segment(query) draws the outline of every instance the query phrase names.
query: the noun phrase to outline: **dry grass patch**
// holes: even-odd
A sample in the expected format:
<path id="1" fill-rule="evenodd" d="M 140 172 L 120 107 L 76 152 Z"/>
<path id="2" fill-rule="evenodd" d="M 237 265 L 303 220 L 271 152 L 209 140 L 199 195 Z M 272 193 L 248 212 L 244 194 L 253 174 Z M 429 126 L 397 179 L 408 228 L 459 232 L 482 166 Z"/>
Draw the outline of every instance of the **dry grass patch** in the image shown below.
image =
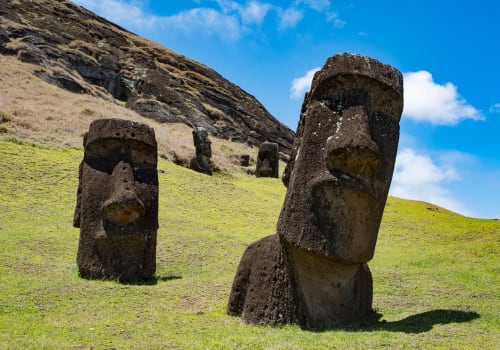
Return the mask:
<path id="1" fill-rule="evenodd" d="M 108 100 L 89 95 L 72 93 L 49 84 L 34 76 L 32 72 L 41 69 L 37 66 L 20 62 L 14 57 L 0 56 L 0 63 L 3 73 L 0 78 L 0 111 L 11 116 L 9 127 L 4 127 L 2 134 L 4 139 L 10 137 L 20 138 L 32 143 L 40 143 L 51 146 L 81 148 L 82 136 L 88 129 L 89 124 L 95 119 L 110 118 L 120 118 L 144 123 L 154 128 L 159 146 L 159 154 L 168 159 L 173 160 L 177 157 L 188 161 L 195 155 L 195 151 L 190 127 L 183 124 L 163 124 L 147 119 L 115 102 L 110 95 Z M 252 148 L 246 145 L 212 137 L 213 162 L 216 168 L 228 173 L 247 171 L 239 166 L 236 157 L 241 154 L 249 154 L 255 161 L 257 153 L 257 148 Z"/>

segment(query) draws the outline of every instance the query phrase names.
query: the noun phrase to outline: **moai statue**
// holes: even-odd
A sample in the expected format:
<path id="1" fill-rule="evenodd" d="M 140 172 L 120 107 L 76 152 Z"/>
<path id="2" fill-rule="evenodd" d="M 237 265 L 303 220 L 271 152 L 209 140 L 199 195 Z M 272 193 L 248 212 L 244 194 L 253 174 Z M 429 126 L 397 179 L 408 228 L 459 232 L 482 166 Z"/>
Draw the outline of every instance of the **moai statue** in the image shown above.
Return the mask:
<path id="1" fill-rule="evenodd" d="M 278 178 L 279 163 L 278 144 L 270 142 L 262 142 L 259 148 L 258 157 L 256 167 L 256 177 L 271 177 Z"/>
<path id="2" fill-rule="evenodd" d="M 93 121 L 84 137 L 84 158 L 80 165 L 77 201 L 73 225 L 80 228 L 80 233 L 77 260 L 80 275 L 85 278 L 94 279 L 117 279 L 121 281 L 146 280 L 154 275 L 156 267 L 156 247 L 158 223 L 158 188 L 157 165 L 157 145 L 153 129 L 146 125 L 130 121 L 117 119 L 104 119 Z"/>
<path id="3" fill-rule="evenodd" d="M 250 155 L 246 154 L 242 154 L 244 155 L 240 155 L 240 166 L 244 166 L 245 167 L 249 166 L 250 160 Z"/>
<path id="4" fill-rule="evenodd" d="M 227 310 L 229 314 L 241 316 L 247 323 L 266 324 L 298 323 L 304 328 L 357 327 L 372 312 L 372 278 L 367 262 L 373 257 L 376 240 L 393 172 L 399 136 L 399 123 L 403 106 L 403 86 L 401 73 L 397 70 L 368 57 L 344 53 L 329 58 L 323 68 L 315 74 L 310 91 L 305 98 L 290 161 L 285 172 L 287 192 L 277 227 L 277 234 L 261 239 L 247 248 L 239 265 L 233 285 Z"/>
<path id="5" fill-rule="evenodd" d="M 191 161 L 191 169 L 205 174 L 212 175 L 212 171 L 210 163 L 210 158 L 212 157 L 211 146 L 211 142 L 208 137 L 208 133 L 206 129 L 202 127 L 197 127 L 192 130 L 193 139 L 196 151 L 196 155 Z"/>

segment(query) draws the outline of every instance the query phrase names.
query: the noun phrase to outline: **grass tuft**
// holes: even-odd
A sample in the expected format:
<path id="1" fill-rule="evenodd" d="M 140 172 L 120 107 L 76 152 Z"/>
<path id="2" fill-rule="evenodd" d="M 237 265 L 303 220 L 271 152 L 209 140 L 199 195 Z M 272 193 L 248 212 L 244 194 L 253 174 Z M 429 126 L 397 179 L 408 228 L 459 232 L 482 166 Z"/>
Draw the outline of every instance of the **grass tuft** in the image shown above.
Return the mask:
<path id="1" fill-rule="evenodd" d="M 9 123 L 12 119 L 12 115 L 4 111 L 0 111 L 0 124 L 5 123 Z"/>

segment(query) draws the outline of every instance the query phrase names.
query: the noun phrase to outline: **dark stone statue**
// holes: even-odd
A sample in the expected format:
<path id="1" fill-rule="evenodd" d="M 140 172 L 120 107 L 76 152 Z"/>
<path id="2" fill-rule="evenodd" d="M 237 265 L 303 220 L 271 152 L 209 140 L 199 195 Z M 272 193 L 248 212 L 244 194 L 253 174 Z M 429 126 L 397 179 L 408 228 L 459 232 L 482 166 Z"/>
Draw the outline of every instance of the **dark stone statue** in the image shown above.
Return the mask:
<path id="1" fill-rule="evenodd" d="M 122 281 L 143 280 L 153 277 L 156 267 L 156 246 L 158 222 L 158 188 L 157 165 L 157 145 L 153 129 L 146 125 L 125 120 L 115 119 L 104 119 L 93 121 L 84 137 L 84 158 L 80 165 L 77 201 L 73 225 L 80 228 L 80 235 L 77 260 L 80 275 L 85 278 L 96 279 L 117 279 Z"/>
<path id="2" fill-rule="evenodd" d="M 197 127 L 192 130 L 193 139 L 196 151 L 196 155 L 191 161 L 190 168 L 196 171 L 210 175 L 212 175 L 212 171 L 210 161 L 211 156 L 212 158 L 211 143 L 208 137 L 208 133 L 206 129 L 202 127 Z"/>
<path id="3" fill-rule="evenodd" d="M 240 155 L 240 166 L 244 166 L 245 167 L 249 166 L 250 160 L 250 155 L 246 154 L 242 154 L 244 155 Z"/>
<path id="4" fill-rule="evenodd" d="M 279 163 L 278 144 L 270 142 L 262 142 L 259 148 L 258 157 L 256 167 L 256 177 L 271 177 L 278 178 L 279 167 Z"/>
<path id="5" fill-rule="evenodd" d="M 329 58 L 323 68 L 315 74 L 310 92 L 305 97 L 291 157 L 284 174 L 284 181 L 288 188 L 275 235 L 264 238 L 250 245 L 244 253 L 234 280 L 227 310 L 229 314 L 241 316 L 245 321 L 255 324 L 299 323 L 303 328 L 357 327 L 372 311 L 372 278 L 367 262 L 372 259 L 379 228 L 393 172 L 399 136 L 399 123 L 403 106 L 403 86 L 401 73 L 397 70 L 368 57 L 344 53 Z"/>

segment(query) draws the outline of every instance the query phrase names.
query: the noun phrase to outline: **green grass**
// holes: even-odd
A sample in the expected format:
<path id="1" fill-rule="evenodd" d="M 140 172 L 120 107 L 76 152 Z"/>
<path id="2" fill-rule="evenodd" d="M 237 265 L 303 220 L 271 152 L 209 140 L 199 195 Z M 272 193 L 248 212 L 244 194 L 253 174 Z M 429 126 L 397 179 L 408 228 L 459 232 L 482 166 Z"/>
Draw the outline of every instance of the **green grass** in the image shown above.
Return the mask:
<path id="1" fill-rule="evenodd" d="M 205 176 L 163 160 L 159 162 L 160 200 L 156 282 L 142 285 L 122 284 L 112 281 L 90 281 L 79 278 L 75 262 L 79 231 L 71 226 L 77 185 L 77 168 L 83 154 L 79 150 L 42 148 L 19 142 L 0 142 L 0 349 L 357 349 L 495 349 L 500 343 L 499 305 L 500 295 L 500 221 L 466 218 L 425 203 L 389 198 L 380 233 L 374 260 L 369 263 L 374 279 L 374 307 L 381 317 L 360 330 L 305 331 L 296 326 L 260 327 L 246 325 L 240 319 L 226 315 L 225 309 L 234 273 L 246 245 L 274 231 L 285 192 L 280 180 L 225 175 Z"/>

